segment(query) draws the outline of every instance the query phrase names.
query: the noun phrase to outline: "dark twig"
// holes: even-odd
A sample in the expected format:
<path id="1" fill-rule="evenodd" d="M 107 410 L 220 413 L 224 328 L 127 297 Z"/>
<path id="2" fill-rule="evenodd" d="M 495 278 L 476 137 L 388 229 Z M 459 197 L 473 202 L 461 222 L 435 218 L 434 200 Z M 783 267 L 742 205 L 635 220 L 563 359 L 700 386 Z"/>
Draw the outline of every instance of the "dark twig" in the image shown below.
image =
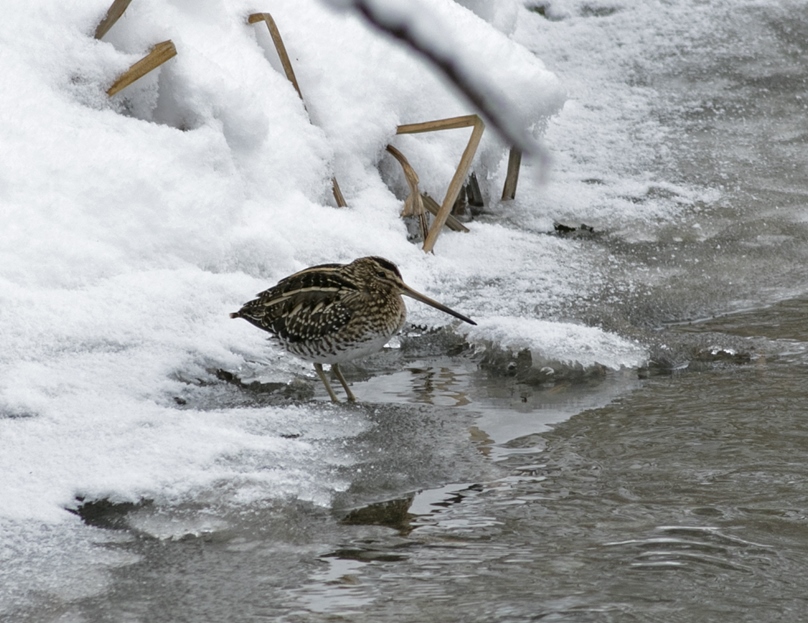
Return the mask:
<path id="1" fill-rule="evenodd" d="M 446 78 L 460 90 L 474 107 L 478 109 L 491 125 L 503 138 L 506 142 L 525 153 L 538 156 L 542 160 L 546 160 L 547 156 L 544 150 L 529 134 L 526 128 L 519 127 L 513 119 L 516 115 L 509 115 L 512 106 L 497 94 L 493 88 L 489 88 L 473 78 L 462 67 L 457 57 L 446 52 L 437 45 L 433 45 L 415 32 L 413 24 L 404 19 L 397 19 L 378 9 L 375 2 L 371 0 L 342 0 L 333 4 L 352 6 L 374 27 L 393 36 L 418 53 L 444 74 Z"/>

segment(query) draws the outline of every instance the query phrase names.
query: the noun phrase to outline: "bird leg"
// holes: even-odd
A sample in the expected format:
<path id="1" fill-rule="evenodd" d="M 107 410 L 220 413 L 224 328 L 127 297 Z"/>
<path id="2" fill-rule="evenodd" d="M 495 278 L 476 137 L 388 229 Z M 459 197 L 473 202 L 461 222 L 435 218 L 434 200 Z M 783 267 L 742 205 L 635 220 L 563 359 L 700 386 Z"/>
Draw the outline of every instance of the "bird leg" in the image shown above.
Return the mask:
<path id="1" fill-rule="evenodd" d="M 317 373 L 324 385 L 330 397 L 332 402 L 336 403 L 340 402 L 338 398 L 333 390 L 325 373 L 323 369 L 322 364 L 318 363 L 313 363 L 314 367 Z M 344 383 L 340 377 L 340 380 Z"/>
<path id="2" fill-rule="evenodd" d="M 345 379 L 340 368 L 338 364 L 332 364 L 332 370 L 337 377 L 340 382 L 345 390 L 347 395 L 347 400 L 351 402 L 356 402 L 356 398 Z"/>

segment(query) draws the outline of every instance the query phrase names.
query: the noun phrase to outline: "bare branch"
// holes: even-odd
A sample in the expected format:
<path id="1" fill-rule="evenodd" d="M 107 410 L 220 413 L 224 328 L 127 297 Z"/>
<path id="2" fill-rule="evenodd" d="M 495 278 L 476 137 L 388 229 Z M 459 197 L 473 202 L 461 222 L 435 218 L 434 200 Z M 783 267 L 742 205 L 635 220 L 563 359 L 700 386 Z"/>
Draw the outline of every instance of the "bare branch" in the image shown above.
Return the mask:
<path id="1" fill-rule="evenodd" d="M 489 125 L 508 143 L 524 153 L 538 156 L 544 162 L 547 158 L 546 152 L 533 138 L 527 128 L 523 127 L 519 121 L 521 117 L 511 104 L 499 94 L 497 89 L 481 81 L 464 68 L 459 57 L 419 33 L 413 20 L 407 19 L 383 8 L 373 0 L 330 0 L 331 5 L 352 8 L 360 14 L 374 27 L 394 37 L 419 54 L 442 73 L 468 100 L 481 114 Z"/>

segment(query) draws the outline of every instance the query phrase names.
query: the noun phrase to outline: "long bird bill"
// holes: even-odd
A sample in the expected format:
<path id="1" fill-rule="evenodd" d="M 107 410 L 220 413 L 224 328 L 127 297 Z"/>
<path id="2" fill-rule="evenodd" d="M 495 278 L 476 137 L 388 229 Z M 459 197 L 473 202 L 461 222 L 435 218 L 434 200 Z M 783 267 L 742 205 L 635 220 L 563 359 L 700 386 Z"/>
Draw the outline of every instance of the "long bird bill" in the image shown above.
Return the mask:
<path id="1" fill-rule="evenodd" d="M 424 303 L 453 316 L 469 324 L 476 325 L 476 323 L 465 315 L 461 314 L 425 295 L 418 292 L 405 284 L 402 290 L 402 294 Z"/>

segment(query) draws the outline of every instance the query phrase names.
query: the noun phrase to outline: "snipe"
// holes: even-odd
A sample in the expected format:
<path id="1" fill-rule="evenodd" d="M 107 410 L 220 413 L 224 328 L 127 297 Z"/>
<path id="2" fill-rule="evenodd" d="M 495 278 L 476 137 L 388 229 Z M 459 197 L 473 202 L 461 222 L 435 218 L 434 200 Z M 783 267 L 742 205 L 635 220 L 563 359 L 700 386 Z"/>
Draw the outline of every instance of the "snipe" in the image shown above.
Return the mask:
<path id="1" fill-rule="evenodd" d="M 286 350 L 306 361 L 312 362 L 332 401 L 339 402 L 323 370 L 323 363 L 330 364 L 351 402 L 356 400 L 339 367 L 341 363 L 368 355 L 381 349 L 405 322 L 406 308 L 401 295 L 411 297 L 471 324 L 477 324 L 469 318 L 414 290 L 405 284 L 396 265 L 381 257 L 364 257 L 347 264 L 326 264 L 310 267 L 285 278 L 244 305 L 239 311 L 230 314 L 231 318 L 242 318 L 275 336 Z"/>

